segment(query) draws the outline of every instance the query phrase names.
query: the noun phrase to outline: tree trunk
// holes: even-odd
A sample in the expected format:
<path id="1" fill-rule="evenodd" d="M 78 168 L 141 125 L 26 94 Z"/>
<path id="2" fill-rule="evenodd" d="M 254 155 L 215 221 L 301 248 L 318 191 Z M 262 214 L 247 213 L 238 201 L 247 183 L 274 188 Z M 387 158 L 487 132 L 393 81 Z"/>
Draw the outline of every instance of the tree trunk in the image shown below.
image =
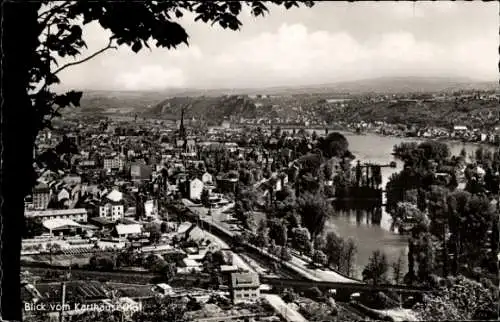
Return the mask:
<path id="1" fill-rule="evenodd" d="M 410 239 L 409 242 L 408 261 L 408 275 L 412 280 L 415 276 L 415 260 L 414 256 L 415 248 L 414 241 Z"/>
<path id="2" fill-rule="evenodd" d="M 1 263 L 2 272 L 1 281 L 1 317 L 5 320 L 22 320 L 22 311 L 20 277 L 20 262 L 21 236 L 24 225 L 24 197 L 31 189 L 34 177 L 32 168 L 34 139 L 37 124 L 34 123 L 33 110 L 27 91 L 29 80 L 29 69 L 33 64 L 33 58 L 38 42 L 37 17 L 40 3 L 34 2 L 7 2 L 3 4 L 2 63 L 2 94 L 3 98 L 2 111 L 2 186 Z"/>
<path id="3" fill-rule="evenodd" d="M 448 270 L 448 244 L 446 239 L 447 231 L 447 225 L 445 222 L 443 229 L 443 277 L 447 277 L 448 273 L 449 273 Z"/>

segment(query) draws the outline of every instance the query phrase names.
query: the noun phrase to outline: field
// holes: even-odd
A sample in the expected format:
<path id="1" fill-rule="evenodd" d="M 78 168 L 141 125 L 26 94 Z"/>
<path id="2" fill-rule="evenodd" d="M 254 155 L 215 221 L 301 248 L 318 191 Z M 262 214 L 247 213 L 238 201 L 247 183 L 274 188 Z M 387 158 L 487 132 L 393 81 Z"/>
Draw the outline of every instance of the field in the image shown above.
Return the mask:
<path id="1" fill-rule="evenodd" d="M 92 271 L 80 269 L 58 268 L 24 266 L 20 267 L 22 271 L 27 271 L 34 275 L 38 276 L 47 281 L 56 280 L 60 280 L 61 277 L 71 273 L 71 280 L 95 280 L 108 282 L 109 281 L 132 284 L 149 284 L 158 276 L 150 273 L 140 272 L 118 271 L 108 272 Z"/>
<path id="2" fill-rule="evenodd" d="M 51 264 L 55 266 L 64 266 L 68 267 L 78 265 L 76 266 L 80 266 L 89 265 L 90 259 L 95 254 L 82 254 L 66 255 L 62 254 L 56 255 L 52 255 L 52 261 L 50 255 L 44 255 L 35 255 L 23 256 L 22 261 L 29 263 L 41 263 L 50 265 Z"/>

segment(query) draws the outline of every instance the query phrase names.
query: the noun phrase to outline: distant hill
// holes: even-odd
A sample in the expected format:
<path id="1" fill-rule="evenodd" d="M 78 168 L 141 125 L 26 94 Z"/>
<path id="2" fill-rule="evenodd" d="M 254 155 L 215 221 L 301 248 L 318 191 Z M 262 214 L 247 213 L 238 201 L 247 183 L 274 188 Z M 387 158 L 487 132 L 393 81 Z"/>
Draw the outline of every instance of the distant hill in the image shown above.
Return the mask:
<path id="1" fill-rule="evenodd" d="M 112 91 L 104 91 L 92 90 L 90 91 L 84 91 L 80 104 L 80 108 L 74 109 L 67 109 L 67 112 L 73 113 L 96 114 L 117 114 L 138 113 L 142 113 L 149 108 L 153 107 L 161 101 L 165 99 L 165 94 L 158 92 L 146 92 Z"/>
<path id="2" fill-rule="evenodd" d="M 467 79 L 462 79 L 438 77 L 431 78 L 429 77 L 387 77 L 383 78 L 369 79 L 326 85 L 323 86 L 339 91 L 346 91 L 352 93 L 399 93 L 422 92 L 440 92 L 466 90 L 493 90 L 498 89 L 498 83 L 493 81 L 491 82 L 484 82 Z"/>
<path id="3" fill-rule="evenodd" d="M 233 115 L 237 114 L 244 117 L 255 117 L 255 106 L 250 98 L 237 98 L 237 95 L 280 95 L 284 96 L 315 93 L 320 94 L 337 94 L 348 93 L 353 94 L 376 93 L 440 92 L 477 89 L 478 90 L 498 90 L 498 82 L 480 82 L 468 79 L 437 78 L 421 77 L 387 77 L 381 78 L 305 86 L 287 86 L 267 88 L 227 89 L 168 89 L 161 91 L 113 91 L 93 90 L 85 91 L 81 101 L 81 108 L 70 112 L 90 114 L 123 114 L 134 113 L 177 118 L 180 114 L 180 107 L 184 104 L 189 105 L 186 116 L 200 118 L 208 115 L 212 118 L 219 118 L 225 115 Z"/>
<path id="4" fill-rule="evenodd" d="M 498 82 L 494 81 L 488 82 L 475 80 L 464 78 L 459 79 L 455 78 L 437 77 L 381 77 L 383 78 L 365 79 L 324 84 L 320 84 L 301 86 L 282 86 L 262 88 L 253 88 L 199 89 L 170 89 L 164 92 L 171 96 L 208 96 L 231 95 L 248 95 L 252 94 L 273 95 L 288 95 L 314 93 L 329 93 L 333 94 L 342 93 L 360 94 L 367 93 L 398 93 L 421 92 L 436 92 L 466 90 L 495 90 L 499 88 Z"/>
<path id="5" fill-rule="evenodd" d="M 385 121 L 389 123 L 418 124 L 421 126 L 432 125 L 445 127 L 458 124 L 476 127 L 485 126 L 496 126 L 500 117 L 500 105 L 498 101 L 492 100 L 485 101 L 477 100 L 467 101 L 461 101 L 435 102 L 431 101 L 425 102 L 406 102 L 402 101 L 394 102 L 379 102 L 367 104 L 354 105 L 341 111 L 334 111 L 330 112 L 329 119 L 334 120 L 343 120 L 348 122 L 369 121 Z"/>
<path id="6" fill-rule="evenodd" d="M 184 108 L 186 118 L 190 118 L 210 120 L 221 120 L 226 116 L 236 115 L 248 118 L 253 118 L 257 116 L 257 108 L 253 101 L 246 96 L 228 95 L 211 97 L 209 96 L 187 97 L 175 97 L 164 100 L 157 104 L 152 108 L 147 110 L 143 115 L 148 116 L 167 118 L 179 119 L 182 109 Z"/>

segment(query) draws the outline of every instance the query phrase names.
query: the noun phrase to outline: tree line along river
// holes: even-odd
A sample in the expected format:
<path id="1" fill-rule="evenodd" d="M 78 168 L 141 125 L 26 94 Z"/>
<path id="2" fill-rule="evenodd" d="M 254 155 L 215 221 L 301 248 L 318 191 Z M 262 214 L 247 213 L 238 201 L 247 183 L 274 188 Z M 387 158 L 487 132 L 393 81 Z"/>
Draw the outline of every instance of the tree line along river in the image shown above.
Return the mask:
<path id="1" fill-rule="evenodd" d="M 391 216 L 385 210 L 385 206 L 378 209 L 369 210 L 355 209 L 347 210 L 335 209 L 338 215 L 330 217 L 327 221 L 325 233 L 332 231 L 342 238 L 352 238 L 357 244 L 356 262 L 358 278 L 360 278 L 362 269 L 366 266 L 373 251 L 379 250 L 385 253 L 390 263 L 396 261 L 401 254 L 405 273 L 407 268 L 408 237 L 391 230 L 392 222 Z M 357 134 L 352 132 L 329 129 L 328 133 L 339 132 L 345 136 L 349 144 L 349 149 L 356 158 L 355 163 L 358 159 L 361 163 L 367 162 L 384 165 L 396 162 L 396 168 L 386 167 L 381 167 L 382 185 L 384 189 L 391 175 L 402 170 L 403 162 L 397 159 L 392 155 L 394 146 L 404 142 L 420 142 L 425 140 L 419 138 L 383 136 L 372 133 Z M 481 144 L 465 143 L 453 141 L 446 141 L 452 155 L 459 155 L 464 148 L 468 155 L 474 154 Z M 316 128 L 306 128 L 305 131 L 311 135 L 315 131 L 319 137 L 325 135 L 324 129 Z M 282 130 L 291 133 L 294 129 L 291 127 L 283 127 Z M 485 147 L 492 150 L 496 147 L 487 145 Z"/>
<path id="2" fill-rule="evenodd" d="M 362 210 L 337 210 L 339 214 L 329 219 L 326 224 L 326 232 L 332 231 L 344 238 L 354 238 L 358 247 L 356 259 L 359 274 L 363 267 L 367 264 L 372 252 L 378 249 L 386 253 L 389 262 L 396 261 L 399 255 L 403 253 L 403 260 L 406 274 L 407 258 L 407 245 L 408 237 L 391 230 L 392 218 L 383 208 L 372 211 Z M 396 161 L 396 168 L 382 167 L 382 186 L 385 187 L 391 175 L 402 170 L 403 163 L 392 155 L 394 145 L 404 142 L 420 141 L 414 138 L 387 137 L 374 134 L 356 134 L 349 132 L 341 132 L 349 142 L 349 149 L 360 162 L 369 162 L 381 164 L 388 164 L 392 161 Z M 453 155 L 458 155 L 464 147 L 468 155 L 473 154 L 480 145 L 469 143 L 447 142 Z M 319 136 L 323 132 L 316 130 Z M 311 129 L 307 132 L 315 131 Z"/>

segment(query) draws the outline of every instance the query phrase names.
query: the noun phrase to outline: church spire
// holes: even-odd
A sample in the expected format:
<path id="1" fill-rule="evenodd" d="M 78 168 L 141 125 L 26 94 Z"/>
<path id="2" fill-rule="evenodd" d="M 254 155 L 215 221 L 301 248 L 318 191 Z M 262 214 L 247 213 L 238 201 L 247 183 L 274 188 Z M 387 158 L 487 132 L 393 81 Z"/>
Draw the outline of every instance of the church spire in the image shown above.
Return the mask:
<path id="1" fill-rule="evenodd" d="M 183 106 L 181 112 L 181 117 L 179 131 L 179 139 L 184 140 L 185 140 L 185 136 L 184 119 L 184 114 L 185 106 Z"/>

